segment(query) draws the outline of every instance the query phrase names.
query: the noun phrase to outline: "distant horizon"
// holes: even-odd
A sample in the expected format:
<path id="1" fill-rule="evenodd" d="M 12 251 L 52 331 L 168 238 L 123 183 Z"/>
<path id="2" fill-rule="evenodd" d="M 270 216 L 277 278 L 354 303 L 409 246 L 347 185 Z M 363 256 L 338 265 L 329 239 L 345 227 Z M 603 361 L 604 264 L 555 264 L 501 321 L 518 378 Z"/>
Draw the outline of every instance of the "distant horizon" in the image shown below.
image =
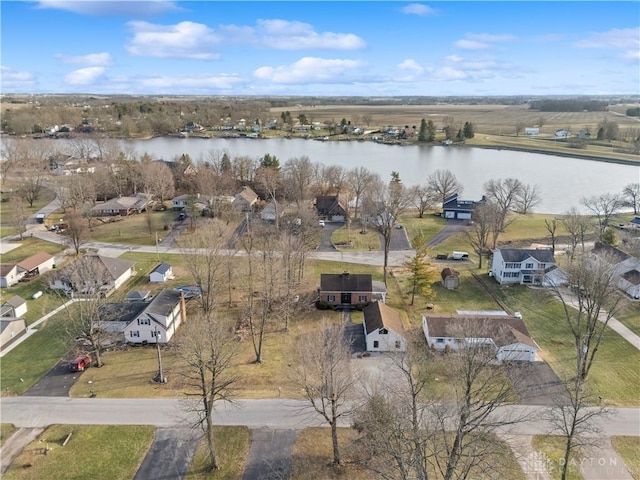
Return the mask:
<path id="1" fill-rule="evenodd" d="M 2 54 L 0 69 L 0 93 L 5 94 L 77 95 L 306 97 L 486 97 L 607 96 L 640 96 L 640 23 L 637 1 L 510 1 L 450 1 L 416 2 L 388 1 L 316 1 L 26 0 L 0 2 Z"/>

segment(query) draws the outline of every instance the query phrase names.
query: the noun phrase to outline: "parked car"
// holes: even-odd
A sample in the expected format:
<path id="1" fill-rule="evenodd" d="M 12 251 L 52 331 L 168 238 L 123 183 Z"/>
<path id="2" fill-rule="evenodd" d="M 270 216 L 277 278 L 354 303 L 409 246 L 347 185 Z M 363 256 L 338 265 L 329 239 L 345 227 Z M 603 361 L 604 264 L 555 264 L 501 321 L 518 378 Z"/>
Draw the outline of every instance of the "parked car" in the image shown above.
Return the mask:
<path id="1" fill-rule="evenodd" d="M 74 359 L 69 365 L 69 371 L 76 372 L 83 371 L 90 366 L 92 359 L 90 354 L 85 354 Z"/>
<path id="2" fill-rule="evenodd" d="M 182 221 L 186 219 L 187 215 L 185 212 L 181 212 L 178 216 L 177 219 L 178 221 Z"/>
<path id="3" fill-rule="evenodd" d="M 319 226 L 321 227 L 325 227 L 325 221 L 323 220 L 319 220 Z"/>
<path id="4" fill-rule="evenodd" d="M 199 297 L 203 296 L 202 295 L 202 290 L 197 286 L 183 286 L 175 288 L 175 290 L 180 291 L 184 293 L 184 298 L 187 299 Z"/>

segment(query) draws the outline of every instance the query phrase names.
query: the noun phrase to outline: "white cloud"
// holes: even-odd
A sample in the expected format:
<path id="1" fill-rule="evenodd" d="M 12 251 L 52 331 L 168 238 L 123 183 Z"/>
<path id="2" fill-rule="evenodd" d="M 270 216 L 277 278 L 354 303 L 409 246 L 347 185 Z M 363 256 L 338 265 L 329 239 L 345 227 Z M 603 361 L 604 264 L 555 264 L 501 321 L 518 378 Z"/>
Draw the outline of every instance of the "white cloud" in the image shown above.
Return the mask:
<path id="1" fill-rule="evenodd" d="M 423 74 L 424 68 L 418 64 L 415 60 L 411 59 L 406 59 L 396 66 L 401 70 L 405 70 L 408 71 L 415 76 Z"/>
<path id="2" fill-rule="evenodd" d="M 411 4 L 402 8 L 401 11 L 406 14 L 409 14 L 421 16 L 428 16 L 437 14 L 437 10 L 433 8 L 426 5 L 420 4 Z"/>
<path id="3" fill-rule="evenodd" d="M 30 72 L 17 71 L 5 66 L 0 66 L 0 84 L 2 88 L 2 91 L 28 91 L 36 84 L 36 78 L 34 74 Z"/>
<path id="4" fill-rule="evenodd" d="M 129 27 L 133 30 L 134 36 L 126 47 L 128 52 L 133 55 L 166 58 L 185 58 L 203 60 L 210 60 L 218 58 L 218 54 L 212 51 L 213 47 L 220 43 L 220 38 L 208 27 L 204 24 L 186 21 L 173 25 L 159 25 L 141 21 L 128 22 Z"/>
<path id="5" fill-rule="evenodd" d="M 118 15 L 143 17 L 158 15 L 170 12 L 183 11 L 185 10 L 177 5 L 174 1 L 154 0 L 146 0 L 142 1 L 128 0 L 40 0 L 38 4 L 37 8 L 44 9 L 55 9 L 67 11 L 79 14 L 96 15 Z"/>
<path id="6" fill-rule="evenodd" d="M 65 76 L 65 82 L 71 85 L 90 85 L 94 83 L 99 79 L 105 75 L 106 69 L 103 67 L 89 67 L 76 70 L 70 73 Z"/>
<path id="7" fill-rule="evenodd" d="M 574 46 L 581 48 L 597 48 L 619 50 L 623 50 L 623 57 L 633 59 L 638 58 L 638 53 L 640 50 L 640 27 L 638 28 L 618 29 L 614 29 L 604 32 L 592 32 L 587 38 L 574 43 Z"/>
<path id="8" fill-rule="evenodd" d="M 101 66 L 110 65 L 112 62 L 112 58 L 110 54 L 106 52 L 91 54 L 77 56 L 69 56 L 62 54 L 56 54 L 55 57 L 59 59 L 62 63 L 67 64 L 77 64 L 88 65 Z"/>
<path id="9" fill-rule="evenodd" d="M 344 83 L 354 81 L 348 75 L 364 66 L 362 62 L 357 60 L 335 59 L 329 59 L 310 57 L 305 57 L 291 65 L 274 67 L 268 66 L 260 67 L 253 72 L 254 77 L 260 79 L 282 84 L 317 83 Z"/>
<path id="10" fill-rule="evenodd" d="M 234 74 L 223 74 L 217 75 L 204 74 L 200 75 L 162 76 L 151 76 L 135 79 L 135 82 L 141 86 L 156 91 L 167 91 L 171 89 L 210 89 L 229 90 L 239 85 L 243 84 L 245 80 L 239 76 Z"/>
<path id="11" fill-rule="evenodd" d="M 500 62 L 490 57 L 468 59 L 455 55 L 445 57 L 445 63 L 442 67 L 435 69 L 430 69 L 429 73 L 431 80 L 439 81 L 462 80 L 476 81 L 480 80 L 495 79 L 501 77 L 513 77 L 519 74 L 520 69 L 510 64 Z"/>
<path id="12" fill-rule="evenodd" d="M 316 32 L 311 24 L 301 22 L 276 19 L 261 19 L 256 22 L 256 27 L 228 25 L 220 27 L 220 32 L 224 33 L 223 37 L 231 42 L 238 43 L 251 43 L 257 46 L 281 50 L 320 49 L 337 50 L 354 50 L 366 47 L 365 41 L 357 35 L 348 33 Z"/>
<path id="13" fill-rule="evenodd" d="M 489 34 L 483 33 L 479 34 L 471 33 L 466 33 L 464 38 L 455 42 L 454 46 L 461 49 L 468 50 L 481 50 L 490 48 L 492 44 L 497 43 L 511 42 L 517 40 L 517 38 L 511 35 L 503 34 L 495 35 L 497 34 Z"/>

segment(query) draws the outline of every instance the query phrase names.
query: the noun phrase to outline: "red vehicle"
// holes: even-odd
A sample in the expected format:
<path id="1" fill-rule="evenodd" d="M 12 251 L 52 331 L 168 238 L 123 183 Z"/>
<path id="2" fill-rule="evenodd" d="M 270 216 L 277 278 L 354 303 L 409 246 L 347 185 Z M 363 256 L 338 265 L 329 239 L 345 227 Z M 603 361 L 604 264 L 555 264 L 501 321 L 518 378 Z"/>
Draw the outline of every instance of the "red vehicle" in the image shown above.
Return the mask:
<path id="1" fill-rule="evenodd" d="M 73 360 L 69 365 L 69 370 L 73 372 L 83 371 L 90 366 L 92 360 L 90 354 L 86 354 L 78 357 Z"/>

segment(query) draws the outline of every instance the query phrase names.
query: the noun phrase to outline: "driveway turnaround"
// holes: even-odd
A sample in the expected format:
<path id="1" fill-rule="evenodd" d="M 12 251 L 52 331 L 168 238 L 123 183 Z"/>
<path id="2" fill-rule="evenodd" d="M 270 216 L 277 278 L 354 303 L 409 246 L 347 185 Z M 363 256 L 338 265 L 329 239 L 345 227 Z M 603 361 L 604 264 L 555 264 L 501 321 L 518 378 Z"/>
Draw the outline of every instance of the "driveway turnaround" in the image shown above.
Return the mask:
<path id="1" fill-rule="evenodd" d="M 192 429 L 186 426 L 177 428 L 158 428 L 155 433 L 154 441 L 133 480 L 147 480 L 151 479 L 158 480 L 179 480 L 186 477 L 188 469 L 201 437 L 201 431 Z"/>
<path id="2" fill-rule="evenodd" d="M 286 479 L 290 478 L 293 450 L 298 432 L 297 430 L 289 429 L 268 429 L 255 429 L 251 430 L 251 444 L 244 473 L 241 480 L 265 480 Z"/>

